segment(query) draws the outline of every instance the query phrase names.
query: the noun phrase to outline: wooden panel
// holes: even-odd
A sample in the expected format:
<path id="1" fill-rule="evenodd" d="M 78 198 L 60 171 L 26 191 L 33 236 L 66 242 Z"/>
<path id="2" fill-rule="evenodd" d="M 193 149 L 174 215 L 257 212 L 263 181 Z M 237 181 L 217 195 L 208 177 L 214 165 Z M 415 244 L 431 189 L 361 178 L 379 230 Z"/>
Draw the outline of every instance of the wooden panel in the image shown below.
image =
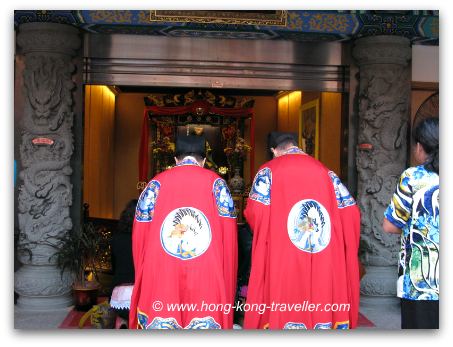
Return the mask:
<path id="1" fill-rule="evenodd" d="M 321 97 L 321 93 L 319 92 L 305 92 L 304 90 L 302 97 L 302 104 L 305 104 L 309 102 L 319 98 Z"/>
<path id="2" fill-rule="evenodd" d="M 104 193 L 101 200 L 103 203 L 103 210 L 104 218 L 113 218 L 114 194 L 114 176 L 115 178 L 114 163 L 115 159 L 114 154 L 114 120 L 115 116 L 114 109 L 114 100 L 112 92 L 108 88 L 104 87 L 102 90 L 103 110 L 103 121 L 105 124 L 105 140 L 103 146 L 106 150 L 107 156 L 106 156 L 101 178 L 103 180 L 102 184 Z"/>
<path id="3" fill-rule="evenodd" d="M 438 91 L 439 89 L 439 83 L 437 82 L 420 82 L 412 81 L 411 83 L 411 87 L 412 91 L 416 90 L 429 91 Z"/>
<path id="4" fill-rule="evenodd" d="M 92 182 L 91 177 L 92 165 L 88 165 L 91 163 L 91 136 L 90 137 L 91 129 L 91 111 L 90 113 L 91 105 L 91 86 L 86 86 L 85 89 L 84 118 L 84 142 L 83 146 L 84 150 L 83 161 L 84 161 L 83 168 L 83 202 L 87 202 L 92 201 L 92 197 L 93 191 L 91 186 Z"/>
<path id="5" fill-rule="evenodd" d="M 143 118 L 144 98 L 149 94 L 133 93 L 121 93 L 116 97 L 115 140 L 115 170 L 114 193 L 114 217 L 118 219 L 122 211 L 130 200 L 138 197 L 137 183 L 138 179 L 138 155 Z"/>
<path id="6" fill-rule="evenodd" d="M 267 137 L 270 132 L 277 130 L 277 102 L 274 97 L 266 97 L 254 97 L 255 101 L 255 108 L 254 106 L 256 120 L 255 125 L 255 174 L 260 166 L 270 159 L 268 156 L 267 143 Z"/>
<path id="7" fill-rule="evenodd" d="M 284 95 L 278 99 L 278 111 L 277 130 L 280 131 L 287 131 L 288 127 L 288 107 L 289 99 L 288 95 Z"/>
<path id="8" fill-rule="evenodd" d="M 298 133 L 299 129 L 300 113 L 302 94 L 300 91 L 296 91 L 289 94 L 288 117 L 288 126 L 287 131 L 292 132 Z"/>
<path id="9" fill-rule="evenodd" d="M 340 158 L 341 150 L 341 93 L 322 92 L 321 96 L 320 133 L 320 154 L 319 158 L 321 162 L 338 175 L 341 173 L 341 156 Z"/>
<path id="10" fill-rule="evenodd" d="M 90 110 L 92 120 L 91 124 L 92 128 L 91 132 L 92 134 L 91 139 L 92 145 L 90 149 L 92 152 L 92 160 L 89 164 L 93 165 L 92 177 L 93 181 L 93 204 L 90 204 L 90 212 L 92 216 L 102 218 L 104 217 L 101 205 L 102 203 L 101 198 L 102 190 L 100 177 L 100 173 L 102 166 L 102 161 L 103 157 L 101 156 L 102 150 L 100 140 L 104 135 L 101 118 L 102 104 L 102 96 L 101 89 L 97 86 L 93 86 L 92 89 L 91 104 L 92 106 Z"/>
<path id="11" fill-rule="evenodd" d="M 84 196 L 83 201 L 90 205 L 90 216 L 100 218 L 113 218 L 113 199 L 114 159 L 113 153 L 114 137 L 114 119 L 115 115 L 114 110 L 115 96 L 106 86 L 86 86 L 85 93 L 85 127 L 84 132 L 85 136 L 84 143 Z"/>

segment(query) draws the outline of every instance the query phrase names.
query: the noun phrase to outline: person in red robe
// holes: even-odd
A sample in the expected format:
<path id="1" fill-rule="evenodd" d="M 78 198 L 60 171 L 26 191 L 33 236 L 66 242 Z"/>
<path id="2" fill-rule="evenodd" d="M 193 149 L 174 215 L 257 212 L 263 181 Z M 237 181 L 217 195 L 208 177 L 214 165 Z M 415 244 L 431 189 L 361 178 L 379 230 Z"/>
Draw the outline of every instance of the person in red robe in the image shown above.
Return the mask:
<path id="1" fill-rule="evenodd" d="M 236 289 L 237 269 L 237 225 L 233 201 L 226 182 L 214 172 L 204 168 L 205 156 L 205 144 L 203 136 L 178 136 L 176 143 L 176 166 L 157 175 L 151 180 L 141 194 L 137 204 L 133 229 L 133 254 L 135 273 L 135 279 L 130 306 L 129 329 L 231 329 L 233 325 L 233 307 Z"/>
<path id="2" fill-rule="evenodd" d="M 273 132 L 269 137 L 269 143 L 274 159 L 261 166 L 254 179 L 244 214 L 253 232 L 251 270 L 246 304 L 241 309 L 245 310 L 244 329 L 348 329 L 357 327 L 359 300 L 359 276 L 358 253 L 360 233 L 360 213 L 355 201 L 336 174 L 297 147 L 297 134 Z"/>

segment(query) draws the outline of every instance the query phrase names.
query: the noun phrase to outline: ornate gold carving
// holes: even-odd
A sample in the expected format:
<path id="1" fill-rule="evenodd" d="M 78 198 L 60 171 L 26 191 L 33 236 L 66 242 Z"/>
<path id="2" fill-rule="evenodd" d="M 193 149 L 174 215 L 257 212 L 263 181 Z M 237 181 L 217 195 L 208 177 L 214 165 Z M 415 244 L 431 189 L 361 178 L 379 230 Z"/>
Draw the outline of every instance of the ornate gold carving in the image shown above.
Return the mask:
<path id="1" fill-rule="evenodd" d="M 142 181 L 138 181 L 136 186 L 137 190 L 142 190 L 146 187 L 147 183 L 148 182 Z"/>
<path id="2" fill-rule="evenodd" d="M 192 10 L 188 11 L 184 10 L 150 10 L 150 21 L 167 22 L 179 22 L 202 23 L 230 24 L 274 26 L 286 26 L 287 22 L 287 11 L 280 10 L 272 11 L 261 11 L 263 10 L 249 11 L 234 10 L 226 11 L 202 11 Z"/>
<path id="3" fill-rule="evenodd" d="M 189 105 L 198 99 L 201 99 L 206 101 L 213 106 L 222 107 L 238 107 L 247 108 L 252 107 L 255 100 L 247 96 L 234 96 L 214 94 L 208 90 L 192 90 L 184 94 L 170 94 L 166 95 L 160 94 L 152 94 L 145 97 L 145 102 L 147 106 L 178 106 Z M 201 107 L 198 111 L 196 109 L 197 115 L 201 116 L 206 112 Z"/>

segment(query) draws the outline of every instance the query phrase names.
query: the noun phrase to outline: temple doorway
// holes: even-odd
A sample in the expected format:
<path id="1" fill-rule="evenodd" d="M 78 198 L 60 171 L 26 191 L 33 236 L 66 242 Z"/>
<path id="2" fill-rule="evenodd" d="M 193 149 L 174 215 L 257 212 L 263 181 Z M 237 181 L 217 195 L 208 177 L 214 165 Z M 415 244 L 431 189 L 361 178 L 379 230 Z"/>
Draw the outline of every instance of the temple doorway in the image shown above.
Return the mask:
<path id="1" fill-rule="evenodd" d="M 245 89 L 207 89 L 125 86 L 85 85 L 84 94 L 83 187 L 82 197 L 85 218 L 96 225 L 106 240 L 110 240 L 126 207 L 133 199 L 137 199 L 147 182 L 156 174 L 173 166 L 174 142 L 177 135 L 190 133 L 204 135 L 210 150 L 207 167 L 223 177 L 229 183 L 238 216 L 239 262 L 238 284 L 246 285 L 248 278 L 251 236 L 243 214 L 253 177 L 261 165 L 271 158 L 267 148 L 267 134 L 272 131 L 287 131 L 297 133 L 299 137 L 299 146 L 339 175 L 347 172 L 347 123 L 344 113 L 344 97 L 341 93 L 294 90 L 289 91 Z M 111 293 L 113 273 L 111 251 L 107 241 L 101 261 L 103 268 L 100 278 L 104 294 Z M 242 148 L 243 156 L 240 162 L 233 161 L 227 151 L 238 146 Z M 238 177 L 242 182 L 242 186 L 235 187 Z"/>
<path id="2" fill-rule="evenodd" d="M 347 123 L 344 119 L 344 96 L 340 93 L 328 92 L 239 89 L 205 89 L 126 86 L 85 85 L 83 172 L 83 202 L 89 206 L 89 216 L 106 219 L 118 219 L 122 210 L 130 199 L 137 198 L 142 183 L 172 164 L 171 146 L 177 133 L 202 132 L 212 149 L 210 167 L 228 181 L 234 173 L 225 152 L 233 143 L 227 143 L 228 137 L 236 139 L 237 134 L 251 150 L 245 153 L 241 166 L 240 174 L 245 183 L 244 194 L 259 167 L 270 159 L 267 147 L 267 134 L 271 131 L 289 131 L 299 134 L 299 146 L 318 159 L 344 179 L 347 172 Z M 148 125 L 147 151 L 148 160 L 145 178 L 140 176 L 140 149 L 144 124 L 144 111 L 150 105 L 167 105 L 171 109 L 176 106 L 191 105 L 190 95 L 195 99 L 197 95 L 220 110 L 225 109 L 229 111 L 243 107 L 244 113 L 238 118 L 210 112 L 202 115 L 189 110 L 162 117 L 147 116 L 151 119 Z M 162 140 L 168 135 L 170 142 L 168 153 L 164 152 Z M 166 155 L 164 168 L 162 155 Z M 253 118 L 248 113 L 251 109 L 253 113 Z"/>

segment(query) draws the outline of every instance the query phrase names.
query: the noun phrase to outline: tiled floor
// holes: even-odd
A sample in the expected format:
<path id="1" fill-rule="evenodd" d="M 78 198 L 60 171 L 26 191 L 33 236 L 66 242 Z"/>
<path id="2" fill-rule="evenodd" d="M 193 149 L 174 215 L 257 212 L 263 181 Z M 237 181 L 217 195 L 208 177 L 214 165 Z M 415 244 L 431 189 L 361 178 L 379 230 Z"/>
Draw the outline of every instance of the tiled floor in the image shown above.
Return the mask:
<path id="1" fill-rule="evenodd" d="M 58 327 L 72 309 L 72 307 L 70 307 L 63 309 L 48 311 L 37 311 L 25 310 L 14 306 L 14 329 L 57 329 Z"/>
<path id="2" fill-rule="evenodd" d="M 14 329 L 57 329 L 72 309 L 72 306 L 64 309 L 49 311 L 33 311 L 20 309 L 16 305 L 14 308 Z M 397 306 L 390 308 L 386 307 L 381 309 L 377 308 L 361 308 L 360 311 L 369 320 L 374 323 L 375 327 L 363 327 L 360 329 L 400 329 L 400 314 L 399 307 Z"/>
<path id="3" fill-rule="evenodd" d="M 377 307 L 361 307 L 360 312 L 365 316 L 371 321 L 373 322 L 378 329 L 384 329 L 388 330 L 393 329 L 401 329 L 401 313 L 399 305 L 390 305 L 386 306 L 383 306 L 383 308 Z"/>

